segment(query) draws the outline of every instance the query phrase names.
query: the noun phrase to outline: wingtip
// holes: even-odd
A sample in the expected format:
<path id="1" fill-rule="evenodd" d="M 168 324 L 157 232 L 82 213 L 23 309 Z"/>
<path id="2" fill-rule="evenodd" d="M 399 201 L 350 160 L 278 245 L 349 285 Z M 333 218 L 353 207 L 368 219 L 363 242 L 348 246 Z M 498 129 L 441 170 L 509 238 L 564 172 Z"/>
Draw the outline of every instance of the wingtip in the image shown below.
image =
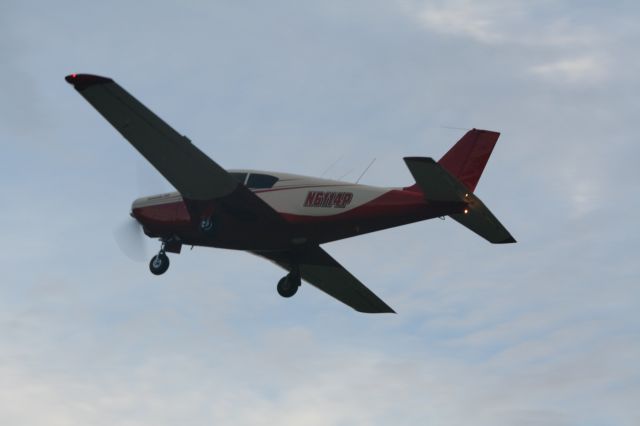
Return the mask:
<path id="1" fill-rule="evenodd" d="M 78 74 L 74 73 L 69 75 L 64 78 L 68 83 L 73 85 L 76 90 L 81 91 L 91 86 L 113 82 L 113 80 L 109 78 L 90 74 Z"/>

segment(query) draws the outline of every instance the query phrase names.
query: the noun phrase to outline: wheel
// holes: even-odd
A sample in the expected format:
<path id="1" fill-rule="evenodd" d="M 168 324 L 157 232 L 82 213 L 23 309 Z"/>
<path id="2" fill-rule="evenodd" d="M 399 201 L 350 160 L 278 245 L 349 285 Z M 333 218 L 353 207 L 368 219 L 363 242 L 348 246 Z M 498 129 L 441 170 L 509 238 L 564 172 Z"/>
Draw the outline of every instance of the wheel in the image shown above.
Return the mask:
<path id="1" fill-rule="evenodd" d="M 286 277 L 281 278 L 277 286 L 277 290 L 280 296 L 287 298 L 291 297 L 297 293 L 298 286 L 292 283 L 288 276 L 284 276 Z"/>
<path id="2" fill-rule="evenodd" d="M 160 275 L 167 271 L 169 267 L 169 259 L 165 253 L 159 253 L 152 258 L 150 262 L 149 267 L 151 272 L 156 275 Z"/>
<path id="3" fill-rule="evenodd" d="M 281 279 L 278 283 L 277 288 L 278 293 L 283 297 L 287 298 L 291 297 L 296 294 L 297 291 L 300 284 L 299 276 L 297 279 L 291 273 Z"/>
<path id="4" fill-rule="evenodd" d="M 208 235 L 212 235 L 214 231 L 214 223 L 213 218 L 209 216 L 209 217 L 202 218 L 199 225 L 201 231 L 206 234 Z"/>

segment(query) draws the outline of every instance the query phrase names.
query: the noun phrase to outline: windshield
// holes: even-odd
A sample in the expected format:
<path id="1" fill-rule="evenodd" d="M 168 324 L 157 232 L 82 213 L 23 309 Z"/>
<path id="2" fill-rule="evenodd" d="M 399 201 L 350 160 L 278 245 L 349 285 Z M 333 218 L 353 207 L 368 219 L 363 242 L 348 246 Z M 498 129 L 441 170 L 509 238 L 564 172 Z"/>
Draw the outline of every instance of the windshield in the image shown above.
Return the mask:
<path id="1" fill-rule="evenodd" d="M 255 174 L 251 173 L 249 177 L 247 184 L 248 187 L 254 189 L 262 189 L 271 188 L 279 179 L 276 177 L 264 174 Z"/>

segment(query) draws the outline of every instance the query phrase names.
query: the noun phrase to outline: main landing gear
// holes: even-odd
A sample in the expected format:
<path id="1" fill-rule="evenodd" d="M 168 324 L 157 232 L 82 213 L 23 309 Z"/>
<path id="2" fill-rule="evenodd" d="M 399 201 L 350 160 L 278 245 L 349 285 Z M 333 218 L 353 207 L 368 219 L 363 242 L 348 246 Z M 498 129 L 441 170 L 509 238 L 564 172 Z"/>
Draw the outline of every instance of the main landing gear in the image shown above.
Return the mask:
<path id="1" fill-rule="evenodd" d="M 280 296 L 287 298 L 291 297 L 296 294 L 297 291 L 301 284 L 300 272 L 296 269 L 293 270 L 287 275 L 280 280 L 277 285 L 277 290 Z"/>
<path id="2" fill-rule="evenodd" d="M 165 252 L 165 242 L 163 242 L 160 250 L 157 255 L 153 256 L 149 264 L 150 271 L 155 275 L 160 275 L 167 271 L 170 264 L 169 259 Z"/>

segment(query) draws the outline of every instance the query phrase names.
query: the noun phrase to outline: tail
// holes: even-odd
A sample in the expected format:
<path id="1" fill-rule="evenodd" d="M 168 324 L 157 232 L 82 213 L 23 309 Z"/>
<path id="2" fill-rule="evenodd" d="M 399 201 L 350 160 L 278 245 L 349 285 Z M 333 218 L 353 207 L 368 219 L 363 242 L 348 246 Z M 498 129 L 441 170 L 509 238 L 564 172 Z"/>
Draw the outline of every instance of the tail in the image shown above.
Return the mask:
<path id="1" fill-rule="evenodd" d="M 437 163 L 432 158 L 420 157 L 409 157 L 404 159 L 416 181 L 416 185 L 406 189 L 422 191 L 427 202 L 463 202 L 467 206 L 462 213 L 453 213 L 448 216 L 484 238 L 493 243 L 515 243 L 516 241 L 506 229 L 477 196 L 473 194 L 482 173 L 500 134 L 492 131 L 473 129 L 465 134 Z"/>
<path id="2" fill-rule="evenodd" d="M 465 134 L 439 161 L 438 163 L 452 175 L 456 177 L 470 192 L 474 191 L 495 145 L 501 133 L 485 130 L 472 129 Z"/>

